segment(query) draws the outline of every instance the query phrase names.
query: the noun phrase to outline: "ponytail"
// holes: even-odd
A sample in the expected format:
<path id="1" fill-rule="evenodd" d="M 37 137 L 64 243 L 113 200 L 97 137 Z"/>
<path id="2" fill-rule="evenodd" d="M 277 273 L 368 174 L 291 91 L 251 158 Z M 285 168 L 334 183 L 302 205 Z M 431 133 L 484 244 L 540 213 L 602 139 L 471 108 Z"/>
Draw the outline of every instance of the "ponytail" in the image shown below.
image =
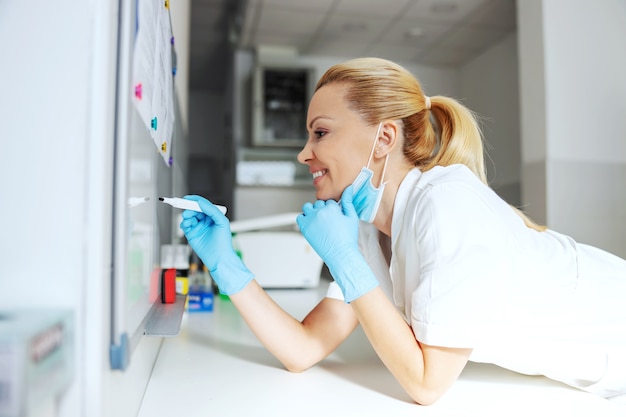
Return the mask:
<path id="1" fill-rule="evenodd" d="M 423 170 L 428 170 L 437 165 L 446 166 L 454 164 L 462 164 L 467 166 L 483 183 L 487 184 L 487 180 L 484 163 L 482 135 L 474 114 L 467 108 L 454 99 L 442 96 L 430 97 L 431 112 L 435 125 L 430 120 L 427 124 L 432 125 L 429 134 L 435 135 L 436 146 L 432 148 L 435 152 L 431 154 L 429 159 L 419 164 Z M 405 141 L 405 150 L 410 153 L 410 149 L 419 138 Z"/>

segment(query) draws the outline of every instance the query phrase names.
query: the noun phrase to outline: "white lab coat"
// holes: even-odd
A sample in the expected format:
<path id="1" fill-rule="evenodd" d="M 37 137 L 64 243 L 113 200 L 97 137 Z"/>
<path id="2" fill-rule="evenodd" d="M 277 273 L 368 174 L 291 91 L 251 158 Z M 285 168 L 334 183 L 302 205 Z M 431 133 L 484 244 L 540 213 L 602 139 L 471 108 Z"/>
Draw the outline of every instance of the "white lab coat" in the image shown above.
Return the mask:
<path id="1" fill-rule="evenodd" d="M 468 168 L 461 164 L 447 167 L 436 167 L 424 173 L 415 168 L 403 180 L 395 200 L 390 241 L 369 224 L 361 223 L 359 245 L 368 263 L 378 277 L 381 287 L 411 326 L 417 340 L 428 345 L 473 348 L 470 361 L 492 363 L 524 374 L 539 374 L 606 397 L 626 393 L 626 261 L 602 250 L 575 242 L 572 238 L 553 231 L 538 232 L 525 226 L 522 219 L 492 190 L 480 182 Z M 343 298 L 335 283 L 329 287 L 328 297 Z"/>

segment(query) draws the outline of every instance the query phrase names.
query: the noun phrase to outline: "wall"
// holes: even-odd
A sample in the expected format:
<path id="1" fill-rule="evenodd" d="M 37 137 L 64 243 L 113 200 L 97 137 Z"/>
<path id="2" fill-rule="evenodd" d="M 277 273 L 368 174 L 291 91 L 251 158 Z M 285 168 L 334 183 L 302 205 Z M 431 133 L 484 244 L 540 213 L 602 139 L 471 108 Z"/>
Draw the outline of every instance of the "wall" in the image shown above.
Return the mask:
<path id="1" fill-rule="evenodd" d="M 465 65 L 460 69 L 461 85 L 461 101 L 480 117 L 485 143 L 486 156 L 485 161 L 489 183 L 501 197 L 511 204 L 519 206 L 521 202 L 521 177 L 519 99 L 517 44 L 517 34 L 513 33 Z"/>
<path id="2" fill-rule="evenodd" d="M 522 138 L 523 198 L 529 204 L 528 211 L 532 216 L 559 231 L 569 234 L 579 241 L 594 244 L 626 258 L 626 133 L 626 86 L 622 74 L 626 73 L 626 49 L 623 44 L 626 37 L 626 2 L 619 0 L 591 2 L 559 0 L 518 2 Z"/>

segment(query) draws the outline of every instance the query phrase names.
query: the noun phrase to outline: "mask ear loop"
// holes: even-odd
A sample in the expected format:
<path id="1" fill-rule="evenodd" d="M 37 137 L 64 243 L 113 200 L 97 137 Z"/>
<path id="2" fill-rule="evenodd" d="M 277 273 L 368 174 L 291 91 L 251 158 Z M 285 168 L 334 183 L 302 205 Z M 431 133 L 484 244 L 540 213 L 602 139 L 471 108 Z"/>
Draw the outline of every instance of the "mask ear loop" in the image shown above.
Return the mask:
<path id="1" fill-rule="evenodd" d="M 387 153 L 386 157 L 385 155 L 385 160 L 382 173 L 381 176 L 380 185 L 379 183 L 379 188 L 383 186 L 383 185 L 387 183 L 384 183 L 384 179 L 386 171 L 388 160 L 389 154 Z"/>
<path id="2" fill-rule="evenodd" d="M 367 164 L 367 168 L 370 165 L 373 157 L 377 141 L 378 136 L 380 132 L 380 128 L 382 127 L 382 122 L 380 122 L 375 136 L 372 148 L 370 154 Z"/>
<path id="3" fill-rule="evenodd" d="M 380 130 L 382 126 L 382 122 L 380 122 L 378 127 L 373 145 L 368 161 L 367 165 L 368 169 L 370 165 L 373 158 L 374 153 L 378 136 L 380 132 Z M 380 182 L 379 185 L 379 189 L 383 184 L 383 182 L 386 171 L 388 160 L 389 153 L 385 157 L 385 162 L 384 164 Z"/>

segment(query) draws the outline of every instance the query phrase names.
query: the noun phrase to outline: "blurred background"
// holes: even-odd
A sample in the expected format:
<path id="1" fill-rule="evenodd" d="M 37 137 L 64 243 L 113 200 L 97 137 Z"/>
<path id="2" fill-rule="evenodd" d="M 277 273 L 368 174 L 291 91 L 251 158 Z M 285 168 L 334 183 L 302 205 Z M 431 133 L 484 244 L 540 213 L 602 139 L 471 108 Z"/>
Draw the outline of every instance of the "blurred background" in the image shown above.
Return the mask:
<path id="1" fill-rule="evenodd" d="M 374 56 L 390 59 L 404 65 L 417 76 L 428 95 L 446 94 L 462 100 L 484 118 L 488 142 L 497 137 L 497 145 L 490 149 L 491 159 L 502 160 L 497 171 L 490 162 L 490 181 L 511 204 L 520 203 L 518 102 L 517 45 L 517 16 L 515 0 L 395 0 L 385 1 L 339 0 L 306 1 L 272 0 L 231 1 L 221 0 L 191 0 L 188 59 L 189 70 L 188 131 L 189 136 L 188 183 L 190 192 L 207 196 L 233 208 L 232 214 L 237 220 L 282 211 L 299 210 L 303 202 L 314 198 L 307 171 L 295 161 L 297 152 L 304 142 L 304 118 L 306 105 L 314 83 L 330 65 L 353 57 Z M 271 87 L 262 83 L 271 75 L 283 98 L 273 98 L 287 102 L 285 82 L 293 82 L 294 71 L 304 85 L 303 99 L 296 97 L 298 111 L 268 110 Z M 294 119 L 287 138 L 280 138 L 280 132 L 268 132 L 265 125 L 278 126 L 288 117 Z M 298 140 L 292 140 L 297 128 Z M 465 84 L 463 78 L 474 78 Z"/>

